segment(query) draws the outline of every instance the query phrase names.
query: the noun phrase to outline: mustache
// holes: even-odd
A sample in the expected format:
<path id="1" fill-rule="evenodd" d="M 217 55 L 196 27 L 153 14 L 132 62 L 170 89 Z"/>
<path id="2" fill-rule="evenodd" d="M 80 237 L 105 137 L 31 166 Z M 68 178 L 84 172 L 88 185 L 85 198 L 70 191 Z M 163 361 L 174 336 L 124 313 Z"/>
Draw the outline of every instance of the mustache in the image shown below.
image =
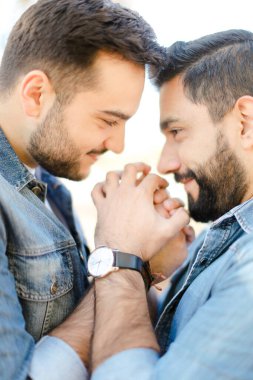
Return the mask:
<path id="1" fill-rule="evenodd" d="M 89 151 L 88 154 L 101 155 L 107 152 L 108 150 L 107 149 L 97 150 L 94 149 L 94 150 Z"/>
<path id="2" fill-rule="evenodd" d="M 181 182 L 182 180 L 195 179 L 197 182 L 197 177 L 195 173 L 191 170 L 190 169 L 188 170 L 184 173 L 180 174 L 181 173 L 175 173 L 174 176 L 176 182 Z"/>

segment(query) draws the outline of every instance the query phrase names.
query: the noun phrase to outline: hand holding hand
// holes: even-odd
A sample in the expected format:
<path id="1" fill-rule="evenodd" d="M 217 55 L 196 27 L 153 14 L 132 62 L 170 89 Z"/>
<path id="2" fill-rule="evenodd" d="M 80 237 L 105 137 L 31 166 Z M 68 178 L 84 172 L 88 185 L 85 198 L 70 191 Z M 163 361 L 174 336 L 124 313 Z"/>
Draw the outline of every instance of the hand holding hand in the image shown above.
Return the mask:
<path id="1" fill-rule="evenodd" d="M 169 219 L 159 214 L 154 203 L 154 198 L 155 192 L 159 189 L 165 189 L 168 185 L 167 181 L 155 174 L 146 174 L 151 169 L 142 163 L 138 164 L 128 164 L 121 175 L 115 172 L 108 173 L 105 183 L 96 185 L 92 193 L 93 200 L 97 209 L 98 215 L 95 237 L 95 246 L 104 245 L 137 255 L 145 261 L 147 261 L 158 251 L 189 222 L 189 216 L 182 206 L 175 210 Z M 138 173 L 142 173 L 144 178 L 138 181 Z"/>

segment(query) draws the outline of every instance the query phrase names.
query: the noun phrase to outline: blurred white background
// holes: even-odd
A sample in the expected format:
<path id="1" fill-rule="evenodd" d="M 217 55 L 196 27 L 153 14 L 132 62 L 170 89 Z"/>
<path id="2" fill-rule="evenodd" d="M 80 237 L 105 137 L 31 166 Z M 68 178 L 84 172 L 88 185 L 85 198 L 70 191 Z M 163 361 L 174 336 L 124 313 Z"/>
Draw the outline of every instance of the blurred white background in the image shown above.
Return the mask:
<path id="1" fill-rule="evenodd" d="M 210 33 L 233 28 L 252 29 L 253 0 L 214 0 L 210 1 L 192 0 L 167 1 L 163 0 L 150 1 L 144 0 L 122 0 L 121 3 L 138 11 L 153 27 L 161 44 L 167 46 L 178 40 L 191 40 Z M 126 133 L 126 147 L 124 153 L 119 156 L 108 153 L 93 167 L 89 178 L 84 181 L 77 183 L 69 181 L 64 181 L 73 194 L 74 205 L 83 225 L 89 245 L 93 248 L 93 234 L 96 217 L 96 213 L 90 197 L 90 193 L 95 183 L 104 179 L 106 171 L 113 169 L 121 169 L 126 162 L 145 161 L 151 165 L 155 172 L 163 139 L 159 132 L 159 115 L 158 92 L 147 82 L 140 107 L 137 113 L 128 123 Z M 0 0 L 0 56 L 1 56 L 9 31 L 17 18 L 34 1 L 26 0 Z M 181 185 L 175 184 L 170 177 L 170 195 L 182 197 L 185 201 L 185 195 Z M 198 230 L 203 226 L 195 224 L 196 229 Z"/>

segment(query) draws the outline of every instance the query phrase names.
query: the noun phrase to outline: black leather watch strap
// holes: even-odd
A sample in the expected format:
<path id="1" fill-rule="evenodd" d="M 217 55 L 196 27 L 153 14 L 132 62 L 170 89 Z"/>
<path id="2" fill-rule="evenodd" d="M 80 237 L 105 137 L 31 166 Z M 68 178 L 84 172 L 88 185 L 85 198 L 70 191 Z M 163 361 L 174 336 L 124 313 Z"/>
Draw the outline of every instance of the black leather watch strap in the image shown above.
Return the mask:
<path id="1" fill-rule="evenodd" d="M 113 250 L 114 254 L 114 266 L 124 269 L 130 269 L 135 270 L 141 273 L 142 276 L 145 284 L 146 290 L 150 290 L 149 289 L 153 280 L 153 277 L 151 273 L 149 263 L 146 262 L 146 263 L 142 261 L 142 259 L 135 255 L 123 252 L 117 250 Z"/>
<path id="2" fill-rule="evenodd" d="M 147 292 L 149 290 L 151 286 L 153 281 L 154 281 L 154 278 L 151 272 L 151 268 L 150 267 L 149 262 L 144 262 L 143 267 L 141 272 L 146 288 Z"/>
<path id="3" fill-rule="evenodd" d="M 128 269 L 136 270 L 140 272 L 141 272 L 144 263 L 138 256 L 131 254 L 121 252 L 117 250 L 113 250 L 114 254 L 114 260 L 115 258 L 114 266 L 121 268 Z"/>

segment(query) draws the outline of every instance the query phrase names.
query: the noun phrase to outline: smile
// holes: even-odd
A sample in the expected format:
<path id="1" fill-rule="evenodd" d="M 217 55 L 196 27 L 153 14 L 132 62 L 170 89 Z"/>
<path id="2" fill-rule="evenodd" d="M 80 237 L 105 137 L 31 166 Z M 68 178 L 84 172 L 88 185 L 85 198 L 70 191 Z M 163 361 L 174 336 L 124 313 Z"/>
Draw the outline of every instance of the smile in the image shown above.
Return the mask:
<path id="1" fill-rule="evenodd" d="M 184 185 L 193 180 L 193 178 L 187 178 L 180 180 L 180 182 Z"/>
<path id="2" fill-rule="evenodd" d="M 98 160 L 99 156 L 98 154 L 87 154 L 87 156 L 88 156 L 95 162 Z"/>
<path id="3" fill-rule="evenodd" d="M 188 179 L 184 179 L 180 181 L 184 186 L 186 192 L 190 192 L 188 191 L 190 190 L 194 180 L 193 178 L 186 178 Z"/>

